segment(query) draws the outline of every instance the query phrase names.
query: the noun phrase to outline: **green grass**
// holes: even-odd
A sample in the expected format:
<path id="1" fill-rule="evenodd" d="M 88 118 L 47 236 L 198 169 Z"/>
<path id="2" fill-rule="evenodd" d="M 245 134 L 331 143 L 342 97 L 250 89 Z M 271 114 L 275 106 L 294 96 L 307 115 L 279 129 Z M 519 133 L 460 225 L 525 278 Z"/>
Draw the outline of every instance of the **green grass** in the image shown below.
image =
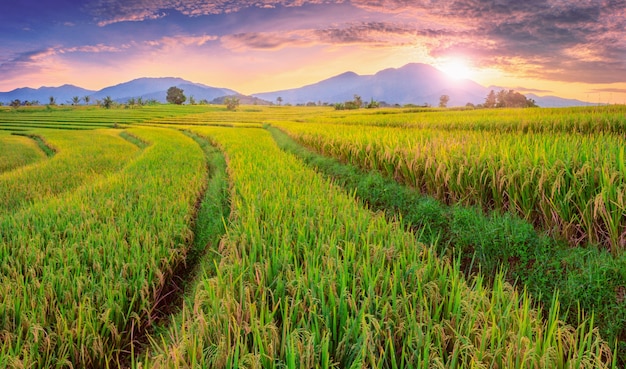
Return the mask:
<path id="1" fill-rule="evenodd" d="M 42 137 L 34 134 L 30 134 L 12 133 L 14 135 L 19 136 L 23 136 L 28 137 L 35 141 L 35 142 L 40 149 L 44 152 L 47 157 L 51 157 L 55 155 L 57 153 L 56 152 L 55 148 L 51 147 Z"/>
<path id="2" fill-rule="evenodd" d="M 367 202 L 372 210 L 386 212 L 388 219 L 399 216 L 402 222 L 415 230 L 419 240 L 426 243 L 436 242 L 439 253 L 461 258 L 466 275 L 473 275 L 479 270 L 487 276 L 496 275 L 502 267 L 505 271 L 507 279 L 527 288 L 534 298 L 549 307 L 551 298 L 555 290 L 559 290 L 560 302 L 564 305 L 563 314 L 573 321 L 577 318 L 577 309 L 582 308 L 586 311 L 595 311 L 597 323 L 603 336 L 609 341 L 621 340 L 621 356 L 625 356 L 626 318 L 626 301 L 616 296 L 616 292 L 621 290 L 626 279 L 626 256 L 615 258 L 606 252 L 590 248 L 572 248 L 547 236 L 538 234 L 529 223 L 511 215 L 494 212 L 486 216 L 480 209 L 457 206 L 447 206 L 376 172 L 364 172 L 353 166 L 342 164 L 338 160 L 321 156 L 299 145 L 287 135 L 275 127 L 268 127 L 279 146 L 328 176 L 350 193 Z"/>
<path id="3" fill-rule="evenodd" d="M 152 338 L 153 350 L 140 360 L 143 367 L 280 367 L 295 368 L 362 367 L 395 368 L 437 367 L 458 368 L 482 366 L 515 368 L 536 367 L 609 367 L 611 352 L 590 328 L 593 323 L 588 320 L 573 328 L 558 320 L 559 306 L 556 299 L 545 317 L 535 307 L 527 293 L 520 293 L 503 281 L 502 275 L 495 276 L 493 287 L 485 287 L 480 275 L 467 284 L 455 260 L 439 259 L 432 249 L 420 243 L 398 223 L 389 222 L 380 214 L 371 213 L 354 198 L 277 148 L 267 132 L 256 129 L 198 128 L 192 130 L 215 140 L 227 155 L 231 182 L 231 223 L 217 251 L 220 255 L 215 272 L 202 274 L 193 295 L 185 303 L 179 319 L 166 332 Z"/>
<path id="4" fill-rule="evenodd" d="M 4 172 L 8 172 L 37 162 L 45 158 L 45 154 L 37 144 L 37 143 L 28 137 L 12 135 L 0 132 L 0 177 Z"/>
<path id="5" fill-rule="evenodd" d="M 220 106 L 159 106 L 128 108 L 68 107 L 0 109 L 0 143 L 13 130 L 41 137 L 58 152 L 52 158 L 31 160 L 18 154 L 12 168 L 0 174 L 3 207 L 0 222 L 0 367 L 299 367 L 462 368 L 469 367 L 617 367 L 620 357 L 610 355 L 613 344 L 600 339 L 598 321 L 604 332 L 620 332 L 623 295 L 624 259 L 593 247 L 551 250 L 552 239 L 537 234 L 529 223 L 499 212 L 501 206 L 532 222 L 538 213 L 524 210 L 533 201 L 527 184 L 502 196 L 502 188 L 558 173 L 554 192 L 569 187 L 554 204 L 559 220 L 580 212 L 568 228 L 576 236 L 578 223 L 611 241 L 621 232 L 621 180 L 626 174 L 620 137 L 624 110 L 620 107 L 473 111 L 385 109 L 341 112 L 328 108 L 242 106 L 233 113 Z M 280 150 L 263 127 L 270 123 L 305 135 L 315 131 L 321 147 L 339 152 L 368 173 L 352 185 L 318 174 L 294 156 Z M 429 198 L 412 204 L 414 192 L 393 181 L 416 183 L 422 172 L 409 159 L 423 148 L 437 163 L 431 186 L 451 207 Z M 486 182 L 472 188 L 470 180 L 477 170 L 450 165 L 471 157 Z M 464 207 L 477 193 L 495 213 Z M 568 166 L 574 137 L 583 137 L 584 144 L 576 146 L 580 167 Z M 510 286 L 503 262 L 518 268 L 517 288 Z M 474 255 L 472 273 L 482 268 L 489 276 L 462 274 Z M 587 194 L 594 194 L 594 209 L 581 206 Z M 341 164 L 334 175 L 361 176 L 355 168 L 341 175 Z M 519 170 L 500 173 L 494 166 Z M 533 297 L 537 290 L 546 291 L 543 297 Z M 562 292 L 551 293 L 557 283 Z M 595 310 L 578 310 L 578 304 Z"/>
<path id="6" fill-rule="evenodd" d="M 45 141 L 44 146 L 57 153 L 52 158 L 0 175 L 0 216 L 17 210 L 22 207 L 57 196 L 122 169 L 139 151 L 136 146 L 120 138 L 118 130 L 76 131 L 47 130 L 30 132 L 29 136 L 35 135 Z"/>
<path id="7" fill-rule="evenodd" d="M 289 122 L 275 122 L 277 126 L 282 128 L 302 143 L 325 155 L 333 156 L 366 170 L 375 170 L 449 204 L 456 203 L 481 206 L 485 209 L 512 212 L 574 245 L 593 243 L 618 255 L 626 246 L 626 198 L 623 194 L 626 187 L 626 174 L 620 160 L 624 155 L 626 144 L 623 135 L 566 133 L 534 133 L 469 130 L 446 130 L 439 128 L 390 127 L 336 124 L 305 124 Z M 428 113 L 433 116 L 439 113 Z"/>
<path id="8" fill-rule="evenodd" d="M 50 197 L 24 209 L 0 217 L 0 295 L 0 366 L 25 367 L 102 367 L 116 363 L 120 355 L 129 348 L 134 327 L 149 324 L 153 306 L 160 299 L 163 286 L 177 266 L 185 261 L 192 237 L 191 224 L 195 211 L 195 204 L 206 179 L 205 160 L 202 152 L 192 140 L 178 132 L 154 129 L 134 129 L 130 132 L 151 145 L 120 171 L 58 197 Z M 134 146 L 118 137 L 117 141 Z"/>

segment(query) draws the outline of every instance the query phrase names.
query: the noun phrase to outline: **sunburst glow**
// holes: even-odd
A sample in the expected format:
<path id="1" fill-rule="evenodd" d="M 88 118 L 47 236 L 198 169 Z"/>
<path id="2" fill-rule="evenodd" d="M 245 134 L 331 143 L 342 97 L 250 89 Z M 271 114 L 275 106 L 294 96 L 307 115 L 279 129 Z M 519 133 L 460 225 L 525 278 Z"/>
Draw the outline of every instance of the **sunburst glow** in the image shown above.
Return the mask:
<path id="1" fill-rule="evenodd" d="M 450 77 L 454 79 L 466 79 L 472 77 L 472 69 L 468 65 L 466 61 L 461 59 L 453 59 L 455 60 L 450 60 L 442 64 L 439 68 L 441 70 L 445 73 Z"/>

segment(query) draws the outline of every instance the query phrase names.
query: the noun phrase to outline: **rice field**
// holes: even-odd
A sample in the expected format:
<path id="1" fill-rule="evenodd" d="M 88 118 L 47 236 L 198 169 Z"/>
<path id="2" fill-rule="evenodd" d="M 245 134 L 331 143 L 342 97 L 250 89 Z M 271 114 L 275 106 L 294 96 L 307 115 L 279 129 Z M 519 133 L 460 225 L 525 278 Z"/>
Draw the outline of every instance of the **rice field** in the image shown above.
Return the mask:
<path id="1" fill-rule="evenodd" d="M 624 249 L 624 107 L 491 111 L 415 111 L 395 109 L 349 112 L 326 108 L 242 106 L 235 113 L 218 106 L 161 106 L 131 109 L 71 108 L 24 108 L 0 111 L 0 170 L 0 254 L 0 367 L 221 368 L 248 367 L 279 368 L 497 368 L 616 368 L 626 362 L 617 342 L 626 342 L 617 329 L 608 339 L 600 334 L 604 316 L 560 304 L 558 291 L 543 299 L 533 296 L 524 285 L 510 285 L 505 270 L 494 275 L 464 274 L 460 258 L 437 252 L 437 239 L 425 243 L 391 211 L 373 211 L 350 189 L 319 173 L 292 154 L 281 150 L 265 127 L 278 127 L 309 148 L 365 170 L 378 172 L 401 184 L 457 206 L 479 205 L 485 212 L 509 212 L 549 236 L 567 240 L 576 251 L 583 246 L 607 251 L 618 266 Z M 612 307 L 625 305 L 618 280 Z"/>
<path id="2" fill-rule="evenodd" d="M 147 324 L 151 311 L 169 274 L 184 260 L 192 234 L 190 226 L 195 210 L 195 202 L 206 174 L 202 152 L 191 140 L 178 132 L 144 128 L 132 129 L 132 133 L 150 143 L 149 147 L 119 170 L 69 192 L 49 197 L 18 210 L 0 214 L 0 337 L 0 367 L 103 367 L 114 362 L 130 341 L 134 327 Z M 75 167 L 83 169 L 80 164 L 87 158 L 73 156 Z"/>
<path id="3" fill-rule="evenodd" d="M 565 239 L 574 245 L 592 243 L 609 250 L 616 256 L 626 247 L 626 160 L 625 153 L 626 141 L 623 134 L 611 134 L 611 129 L 595 134 L 575 132 L 580 128 L 570 128 L 570 133 L 560 125 L 551 133 L 537 132 L 528 133 L 523 122 L 515 129 L 508 128 L 504 130 L 496 123 L 475 127 L 467 123 L 458 123 L 456 130 L 435 121 L 432 128 L 420 123 L 408 123 L 404 126 L 368 126 L 367 116 L 361 116 L 365 123 L 359 125 L 353 115 L 351 124 L 333 123 L 276 123 L 302 143 L 322 153 L 356 165 L 366 170 L 375 170 L 448 203 L 459 203 L 477 205 L 489 210 L 511 211 L 539 227 Z"/>
<path id="4" fill-rule="evenodd" d="M 45 153 L 41 150 L 33 139 L 23 136 L 12 135 L 7 132 L 0 131 L 0 174 L 34 163 L 45 158 Z"/>
<path id="5" fill-rule="evenodd" d="M 439 259 L 427 246 L 419 243 L 396 223 L 387 222 L 381 214 L 373 214 L 354 198 L 323 179 L 292 156 L 279 151 L 266 131 L 216 128 L 192 128 L 215 141 L 227 156 L 232 184 L 231 217 L 227 233 L 218 250 L 219 258 L 201 274 L 179 317 L 173 321 L 166 333 L 152 338 L 150 350 L 141 362 L 141 367 L 262 367 L 313 368 L 318 367 L 431 368 L 500 367 L 505 368 L 546 367 L 603 367 L 611 349 L 596 338 L 589 321 L 575 328 L 558 321 L 558 302 L 554 302 L 547 317 L 536 310 L 528 294 L 516 291 L 498 276 L 492 287 L 484 286 L 482 276 L 466 282 L 456 261 Z"/>
<path id="6" fill-rule="evenodd" d="M 137 146 L 120 137 L 120 131 L 110 129 L 94 131 L 76 130 L 46 130 L 36 129 L 29 133 L 43 139 L 56 153 L 53 157 L 15 170 L 0 177 L 0 214 L 16 211 L 21 207 L 40 201 L 49 199 L 116 172 L 123 168 L 140 151 Z"/>

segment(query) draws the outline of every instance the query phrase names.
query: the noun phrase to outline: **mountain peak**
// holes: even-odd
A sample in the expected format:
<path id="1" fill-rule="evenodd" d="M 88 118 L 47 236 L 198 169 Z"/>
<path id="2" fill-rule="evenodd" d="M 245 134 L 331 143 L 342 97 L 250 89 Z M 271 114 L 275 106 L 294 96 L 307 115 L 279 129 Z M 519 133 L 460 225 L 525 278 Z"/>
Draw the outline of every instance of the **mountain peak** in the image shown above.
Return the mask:
<path id="1" fill-rule="evenodd" d="M 373 75 L 360 75 L 352 71 L 345 72 L 319 82 L 297 88 L 254 94 L 254 96 L 270 101 L 275 101 L 279 96 L 285 104 L 304 104 L 310 102 L 336 103 L 351 100 L 358 94 L 367 100 L 372 99 L 393 104 L 424 104 L 437 105 L 442 94 L 450 95 L 449 106 L 462 106 L 469 102 L 476 104 L 482 103 L 490 90 L 468 79 L 456 80 L 449 78 L 442 72 L 431 65 L 420 63 L 410 63 L 398 68 L 388 68 L 380 71 Z M 0 92 L 0 102 L 7 103 L 16 99 L 23 101 L 47 101 L 51 96 L 61 102 L 71 100 L 73 96 L 90 96 L 94 101 L 109 96 L 120 103 L 132 98 L 154 99 L 165 103 L 166 92 L 169 87 L 175 86 L 183 89 L 186 97 L 194 97 L 195 101 L 205 100 L 210 101 L 223 96 L 236 94 L 237 92 L 229 89 L 212 87 L 190 81 L 177 77 L 143 77 L 105 88 L 97 92 L 66 84 L 59 87 L 21 88 L 8 92 Z M 539 106 L 570 106 L 587 104 L 581 101 L 561 99 L 557 97 L 546 96 L 534 98 Z"/>
<path id="2" fill-rule="evenodd" d="M 359 76 L 358 74 L 352 71 L 348 71 L 346 72 L 345 72 L 330 78 L 329 80 L 334 80 L 351 79 Z"/>

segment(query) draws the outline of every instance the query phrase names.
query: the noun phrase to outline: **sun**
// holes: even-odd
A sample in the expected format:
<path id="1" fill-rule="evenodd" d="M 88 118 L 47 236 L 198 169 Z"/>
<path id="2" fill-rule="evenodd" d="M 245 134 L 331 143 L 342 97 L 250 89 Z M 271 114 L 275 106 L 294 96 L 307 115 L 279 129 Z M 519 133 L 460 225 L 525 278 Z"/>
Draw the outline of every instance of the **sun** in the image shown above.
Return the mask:
<path id="1" fill-rule="evenodd" d="M 439 69 L 441 70 L 451 78 L 454 79 L 469 79 L 472 75 L 472 69 L 468 65 L 466 61 L 461 59 L 455 59 L 444 62 L 440 65 Z"/>

